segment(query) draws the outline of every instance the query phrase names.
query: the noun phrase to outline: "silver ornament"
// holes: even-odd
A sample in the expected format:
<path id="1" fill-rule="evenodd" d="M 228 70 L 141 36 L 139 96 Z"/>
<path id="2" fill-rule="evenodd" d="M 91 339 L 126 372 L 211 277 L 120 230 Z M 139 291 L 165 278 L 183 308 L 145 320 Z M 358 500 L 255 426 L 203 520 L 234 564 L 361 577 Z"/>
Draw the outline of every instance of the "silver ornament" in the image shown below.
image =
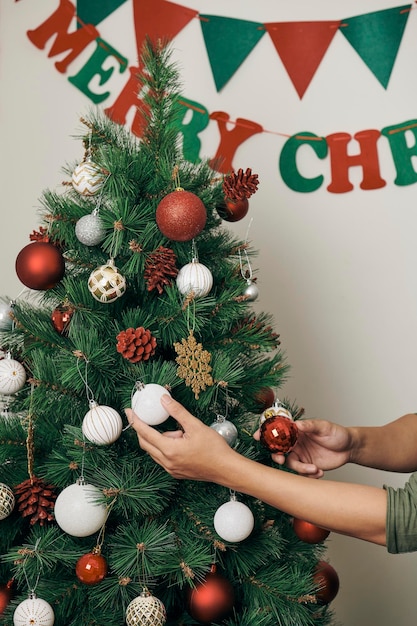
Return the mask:
<path id="1" fill-rule="evenodd" d="M 75 233 L 78 240 L 85 245 L 90 246 L 95 246 L 102 242 L 105 237 L 106 233 L 102 220 L 96 212 L 94 212 L 80 218 L 77 222 L 75 228 Z"/>
<path id="2" fill-rule="evenodd" d="M 220 434 L 226 441 L 231 447 L 235 445 L 238 437 L 238 431 L 235 425 L 224 417 L 225 416 L 218 415 L 216 421 L 211 424 L 210 427 Z"/>
<path id="3" fill-rule="evenodd" d="M 244 295 L 247 301 L 254 301 L 258 298 L 259 294 L 259 292 L 258 288 L 255 283 L 248 279 L 247 282 L 247 286 L 244 292 Z"/>

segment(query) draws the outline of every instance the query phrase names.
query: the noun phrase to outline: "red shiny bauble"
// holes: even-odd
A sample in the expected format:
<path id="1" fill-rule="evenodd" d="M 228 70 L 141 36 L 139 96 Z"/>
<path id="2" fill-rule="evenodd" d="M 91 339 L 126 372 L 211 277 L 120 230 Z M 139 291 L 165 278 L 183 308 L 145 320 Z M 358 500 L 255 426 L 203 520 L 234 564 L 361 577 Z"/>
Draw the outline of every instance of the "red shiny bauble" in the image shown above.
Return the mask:
<path id="1" fill-rule="evenodd" d="M 17 256 L 15 265 L 17 276 L 23 284 L 31 289 L 38 290 L 46 290 L 52 288 L 63 278 L 65 271 L 65 262 L 63 256 L 56 246 L 48 242 L 37 241 L 29 244 L 23 248 Z"/>
<path id="2" fill-rule="evenodd" d="M 323 542 L 329 535 L 330 531 L 317 526 L 309 522 L 297 518 L 293 518 L 293 528 L 295 533 L 298 538 L 306 543 L 315 544 Z"/>
<path id="3" fill-rule="evenodd" d="M 217 572 L 216 564 L 213 564 L 210 571 L 202 582 L 197 583 L 194 587 L 189 589 L 187 593 L 187 610 L 191 617 L 204 624 L 208 624 L 222 620 L 230 614 L 234 605 L 234 592 L 233 587 L 230 582 L 223 576 Z"/>
<path id="4" fill-rule="evenodd" d="M 263 387 L 255 394 L 254 398 L 256 405 L 257 412 L 261 413 L 273 405 L 275 401 L 275 394 L 273 389 L 269 387 Z"/>
<path id="5" fill-rule="evenodd" d="M 223 220 L 230 222 L 235 222 L 240 220 L 244 218 L 248 212 L 249 208 L 249 203 L 247 198 L 237 200 L 233 200 L 225 198 L 223 202 L 217 209 L 220 216 Z"/>
<path id="6" fill-rule="evenodd" d="M 108 569 L 106 560 L 102 555 L 93 551 L 93 552 L 88 553 L 79 558 L 76 564 L 75 570 L 77 578 L 83 583 L 87 585 L 93 585 L 99 583 L 105 578 Z"/>
<path id="7" fill-rule="evenodd" d="M 68 327 L 74 311 L 70 306 L 60 305 L 54 309 L 51 315 L 51 320 L 54 327 L 60 334 L 66 334 L 68 330 Z"/>
<path id="8" fill-rule="evenodd" d="M 272 453 L 287 453 L 293 448 L 297 440 L 298 434 L 298 429 L 295 423 L 289 418 L 278 415 L 267 418 L 260 426 L 260 443 Z"/>
<path id="9" fill-rule="evenodd" d="M 314 582 L 318 589 L 316 593 L 317 602 L 320 604 L 325 605 L 329 604 L 336 596 L 339 590 L 339 584 L 340 584 L 338 575 L 334 568 L 328 563 L 324 561 L 319 561 L 316 567 L 313 577 Z"/>
<path id="10" fill-rule="evenodd" d="M 4 614 L 4 612 L 13 596 L 13 590 L 14 580 L 12 579 L 5 584 L 0 585 L 0 616 Z"/>
<path id="11" fill-rule="evenodd" d="M 179 188 L 170 193 L 161 200 L 156 210 L 156 220 L 158 227 L 164 236 L 171 240 L 181 242 L 191 240 L 204 230 L 207 218 L 207 214 L 205 206 L 199 197 L 191 192 Z"/>

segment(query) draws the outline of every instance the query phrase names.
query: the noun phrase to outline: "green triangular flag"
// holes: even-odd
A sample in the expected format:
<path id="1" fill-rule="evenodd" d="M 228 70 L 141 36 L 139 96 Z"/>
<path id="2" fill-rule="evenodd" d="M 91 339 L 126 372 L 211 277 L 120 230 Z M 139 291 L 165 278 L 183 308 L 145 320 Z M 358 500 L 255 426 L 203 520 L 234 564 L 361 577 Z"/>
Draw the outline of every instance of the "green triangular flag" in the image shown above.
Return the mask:
<path id="1" fill-rule="evenodd" d="M 95 26 L 111 14 L 123 4 L 127 1 L 125 0 L 77 0 L 77 16 L 80 20 L 77 24 L 78 29 L 84 24 L 91 24 Z"/>
<path id="2" fill-rule="evenodd" d="M 200 14 L 199 16 L 206 47 L 216 87 L 218 92 L 228 82 L 265 33 L 265 27 L 260 23 L 231 18 Z"/>
<path id="3" fill-rule="evenodd" d="M 340 30 L 385 89 L 387 87 L 399 48 L 410 11 L 411 5 L 406 5 L 348 18 L 342 20 Z"/>

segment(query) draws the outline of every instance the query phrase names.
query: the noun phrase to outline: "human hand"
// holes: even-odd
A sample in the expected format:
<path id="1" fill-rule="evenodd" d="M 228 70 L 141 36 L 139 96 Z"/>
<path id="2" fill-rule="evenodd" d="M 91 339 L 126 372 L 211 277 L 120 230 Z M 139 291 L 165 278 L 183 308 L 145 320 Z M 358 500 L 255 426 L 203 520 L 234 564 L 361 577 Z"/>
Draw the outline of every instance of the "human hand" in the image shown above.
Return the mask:
<path id="1" fill-rule="evenodd" d="M 287 467 L 303 475 L 314 478 L 322 478 L 324 471 L 337 468 L 349 462 L 352 442 L 349 430 L 345 427 L 323 420 L 298 420 L 296 424 L 298 429 L 298 437 L 295 446 L 287 456 L 278 453 L 272 455 L 273 461 L 281 465 L 285 463 Z M 259 430 L 253 436 L 259 441 L 260 435 Z"/>
<path id="2" fill-rule="evenodd" d="M 169 473 L 175 478 L 217 482 L 221 476 L 223 462 L 228 455 L 235 454 L 222 436 L 188 412 L 183 406 L 168 395 L 164 395 L 161 399 L 161 403 L 169 414 L 176 419 L 183 430 L 171 431 L 161 433 L 145 423 L 129 408 L 125 410 L 129 422 L 137 433 L 140 447 L 144 450 Z"/>

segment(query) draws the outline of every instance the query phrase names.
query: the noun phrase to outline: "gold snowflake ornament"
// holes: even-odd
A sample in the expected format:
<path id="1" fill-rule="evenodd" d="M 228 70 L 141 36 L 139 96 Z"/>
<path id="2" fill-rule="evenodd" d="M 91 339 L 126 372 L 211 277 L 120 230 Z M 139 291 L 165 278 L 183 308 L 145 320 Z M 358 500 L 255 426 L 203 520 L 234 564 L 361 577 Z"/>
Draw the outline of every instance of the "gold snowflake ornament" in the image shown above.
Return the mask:
<path id="1" fill-rule="evenodd" d="M 177 369 L 177 375 L 184 380 L 186 385 L 191 387 L 197 400 L 201 391 L 205 391 L 208 386 L 213 386 L 213 380 L 210 373 L 212 369 L 210 365 L 211 355 L 207 350 L 204 350 L 201 343 L 198 344 L 191 329 L 187 339 L 182 339 L 181 343 L 178 342 L 174 343 L 174 348 L 177 354 L 176 361 L 179 366 Z"/>

